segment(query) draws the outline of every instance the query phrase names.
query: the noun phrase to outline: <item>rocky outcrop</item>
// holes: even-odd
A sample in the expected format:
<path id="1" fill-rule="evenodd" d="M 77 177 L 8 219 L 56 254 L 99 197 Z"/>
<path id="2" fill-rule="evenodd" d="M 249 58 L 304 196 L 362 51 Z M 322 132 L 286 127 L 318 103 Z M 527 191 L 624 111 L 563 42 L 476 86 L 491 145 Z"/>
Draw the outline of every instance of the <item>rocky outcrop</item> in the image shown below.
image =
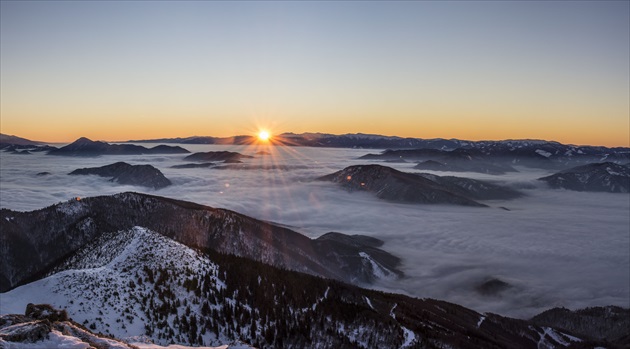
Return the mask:
<path id="1" fill-rule="evenodd" d="M 52 322 L 59 321 L 66 321 L 69 319 L 66 310 L 58 310 L 47 304 L 37 304 L 28 303 L 25 312 L 25 316 L 38 320 L 48 320 Z"/>
<path id="2" fill-rule="evenodd" d="M 50 348 L 65 347 L 78 348 L 119 349 L 123 348 L 136 349 L 136 347 L 114 339 L 98 336 L 69 319 L 64 310 L 58 310 L 47 304 L 28 304 L 25 316 L 16 314 L 0 315 L 0 348 L 27 348 L 31 347 L 40 348 Z"/>
<path id="3" fill-rule="evenodd" d="M 110 177 L 112 181 L 120 184 L 142 186 L 157 189 L 163 188 L 172 184 L 170 180 L 165 177 L 158 169 L 150 165 L 131 165 L 124 162 L 118 162 L 113 164 L 100 167 L 77 169 L 68 174 L 71 175 L 97 175 L 103 177 Z"/>

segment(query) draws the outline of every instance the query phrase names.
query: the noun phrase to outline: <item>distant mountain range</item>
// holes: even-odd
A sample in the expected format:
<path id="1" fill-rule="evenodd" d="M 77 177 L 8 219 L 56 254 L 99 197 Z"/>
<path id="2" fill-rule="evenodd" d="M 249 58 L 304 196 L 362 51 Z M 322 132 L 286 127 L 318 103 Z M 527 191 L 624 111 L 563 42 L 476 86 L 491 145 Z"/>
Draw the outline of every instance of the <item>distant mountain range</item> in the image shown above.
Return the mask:
<path id="1" fill-rule="evenodd" d="M 359 158 L 372 160 L 418 162 L 416 168 L 426 170 L 463 172 L 467 171 L 491 174 L 502 174 L 516 171 L 513 166 L 520 166 L 551 169 L 562 169 L 583 164 L 606 161 L 620 163 L 626 163 L 630 161 L 630 148 L 580 147 L 551 142 L 506 141 L 498 142 L 479 142 L 471 143 L 463 147 L 450 150 L 424 148 L 414 149 L 389 149 L 377 154 L 367 154 Z"/>
<path id="2" fill-rule="evenodd" d="M 553 141 L 522 139 L 524 140 L 476 141 L 437 138 L 433 139 L 428 139 L 356 133 L 339 135 L 323 133 L 282 133 L 271 138 L 271 143 L 294 146 L 329 147 L 354 148 L 395 149 L 428 149 L 451 150 L 459 148 L 493 148 L 499 146 L 516 149 L 520 148 L 541 147 L 547 147 L 547 151 L 552 149 L 552 154 L 557 150 L 556 146 L 563 146 L 563 144 Z M 257 142 L 257 137 L 245 135 L 226 137 L 194 136 L 181 138 L 165 138 L 141 140 L 128 140 L 123 143 L 165 143 L 188 144 L 230 144 L 245 145 Z M 586 148 L 627 150 L 630 148 L 609 148 L 598 146 L 585 146 L 565 145 L 578 152 Z"/>
<path id="3" fill-rule="evenodd" d="M 97 141 L 93 141 L 87 138 L 83 137 L 78 139 L 74 142 L 58 149 L 49 150 L 48 155 L 73 156 L 89 156 L 112 155 L 131 155 L 154 154 L 186 154 L 191 152 L 180 147 L 176 146 L 159 145 L 152 148 L 148 148 L 141 146 L 129 144 L 109 144 L 105 142 Z"/>
<path id="4" fill-rule="evenodd" d="M 26 155 L 30 154 L 32 152 L 40 152 L 52 150 L 57 148 L 50 146 L 46 145 L 42 142 L 34 141 L 27 139 L 11 135 L 8 135 L 0 133 L 0 149 L 7 152 L 11 152 L 15 154 Z"/>
<path id="5" fill-rule="evenodd" d="M 630 148 L 624 147 L 583 146 L 567 145 L 552 141 L 534 140 L 471 141 L 452 139 L 426 139 L 364 134 L 350 134 L 338 135 L 318 133 L 305 133 L 301 134 L 283 133 L 272 138 L 271 144 L 295 146 L 379 149 L 388 149 L 380 154 L 366 154 L 362 159 L 381 160 L 391 162 L 418 162 L 418 169 L 461 172 L 475 172 L 491 174 L 502 174 L 516 171 L 514 166 L 521 166 L 551 169 L 563 169 L 583 164 L 606 161 L 621 163 L 630 162 Z M 196 144 L 228 144 L 243 145 L 257 143 L 256 136 L 237 136 L 223 138 L 209 137 L 168 138 L 145 140 L 133 140 L 129 142 Z"/>
<path id="6" fill-rule="evenodd" d="M 38 145 L 45 144 L 42 142 L 34 141 L 16 136 L 12 135 L 8 135 L 0 133 L 0 144 L 4 144 L 25 145 Z"/>
<path id="7" fill-rule="evenodd" d="M 602 163 L 594 163 L 567 169 L 552 175 L 540 178 L 540 180 L 547 182 L 552 188 L 562 188 L 577 191 L 623 193 L 630 193 L 630 163 L 622 165 L 610 162 L 604 162 Z"/>
<path id="8" fill-rule="evenodd" d="M 388 149 L 380 154 L 366 154 L 362 159 L 379 160 L 390 162 L 417 162 L 418 169 L 463 172 L 467 171 L 494 174 L 502 174 L 515 171 L 514 165 L 560 170 L 575 166 L 605 161 L 624 164 L 630 162 L 630 148 L 624 147 L 581 146 L 567 145 L 552 141 L 532 140 L 478 141 L 465 141 L 453 139 L 430 139 L 406 138 L 376 135 L 356 134 L 337 135 L 317 133 L 306 133 L 301 134 L 285 133 L 272 137 L 271 144 L 293 146 Z M 149 149 L 141 146 L 130 144 L 113 144 L 81 138 L 70 144 L 58 149 L 53 147 L 33 144 L 29 145 L 6 143 L 13 139 L 20 144 L 25 141 L 14 136 L 5 136 L 6 142 L 0 142 L 0 149 L 16 152 L 46 151 L 51 155 L 84 156 L 114 155 L 165 154 L 184 154 L 190 152 L 184 148 L 161 145 Z M 131 140 L 124 143 L 161 143 L 243 145 L 257 143 L 256 137 L 250 136 L 221 137 L 210 137 L 166 138 L 145 140 Z M 199 154 L 190 155 L 190 160 L 199 161 L 213 161 L 217 154 Z M 236 158 L 228 161 L 240 161 Z"/>

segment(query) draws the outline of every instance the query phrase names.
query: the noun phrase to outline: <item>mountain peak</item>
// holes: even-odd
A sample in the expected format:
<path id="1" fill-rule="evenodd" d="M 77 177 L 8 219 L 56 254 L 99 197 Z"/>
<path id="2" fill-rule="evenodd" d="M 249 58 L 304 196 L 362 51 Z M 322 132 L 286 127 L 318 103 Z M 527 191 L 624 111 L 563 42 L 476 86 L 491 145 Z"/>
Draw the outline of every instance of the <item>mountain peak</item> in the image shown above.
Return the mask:
<path id="1" fill-rule="evenodd" d="M 70 144 L 74 144 L 91 143 L 95 143 L 95 141 L 93 141 L 90 139 L 86 137 L 81 137 L 79 138 Z"/>

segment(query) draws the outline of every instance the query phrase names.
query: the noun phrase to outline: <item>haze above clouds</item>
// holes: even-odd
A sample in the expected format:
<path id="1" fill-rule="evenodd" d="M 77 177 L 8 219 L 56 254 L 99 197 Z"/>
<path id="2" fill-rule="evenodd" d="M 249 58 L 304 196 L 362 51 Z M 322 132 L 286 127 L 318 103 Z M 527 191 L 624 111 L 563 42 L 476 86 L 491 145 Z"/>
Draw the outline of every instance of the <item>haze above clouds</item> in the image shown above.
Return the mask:
<path id="1" fill-rule="evenodd" d="M 554 306 L 577 308 L 600 305 L 629 306 L 630 278 L 630 216 L 629 194 L 581 193 L 549 189 L 534 179 L 551 173 L 547 171 L 519 168 L 521 172 L 500 176 L 465 173 L 452 175 L 474 177 L 525 188 L 525 197 L 509 201 L 485 201 L 491 208 L 472 208 L 453 206 L 405 205 L 382 201 L 367 193 L 349 193 L 328 182 L 313 181 L 316 177 L 334 172 L 350 165 L 368 163 L 355 159 L 369 151 L 348 149 L 273 147 L 269 148 L 201 145 L 186 145 L 190 151 L 230 150 L 252 155 L 261 150 L 272 152 L 246 161 L 247 165 L 286 165 L 290 170 L 172 169 L 173 165 L 186 163 L 183 155 L 127 156 L 104 156 L 95 158 L 53 157 L 42 154 L 16 155 L 3 152 L 0 158 L 1 208 L 32 211 L 77 196 L 81 197 L 112 194 L 124 191 L 136 191 L 191 201 L 215 207 L 227 208 L 256 218 L 281 223 L 313 238 L 332 231 L 373 236 L 385 241 L 384 249 L 403 258 L 403 269 L 408 277 L 393 283 L 374 285 L 378 289 L 452 301 L 479 310 L 520 317 L 528 317 Z M 67 176 L 73 169 L 110 164 L 121 160 L 133 164 L 150 164 L 158 168 L 173 182 L 172 186 L 156 191 L 134 186 L 122 186 L 97 176 Z M 481 296 L 473 289 L 490 278 L 498 278 L 515 286 L 498 296 Z M 410 173 L 414 164 L 388 164 L 384 164 Z M 38 176 L 41 171 L 51 175 Z"/>

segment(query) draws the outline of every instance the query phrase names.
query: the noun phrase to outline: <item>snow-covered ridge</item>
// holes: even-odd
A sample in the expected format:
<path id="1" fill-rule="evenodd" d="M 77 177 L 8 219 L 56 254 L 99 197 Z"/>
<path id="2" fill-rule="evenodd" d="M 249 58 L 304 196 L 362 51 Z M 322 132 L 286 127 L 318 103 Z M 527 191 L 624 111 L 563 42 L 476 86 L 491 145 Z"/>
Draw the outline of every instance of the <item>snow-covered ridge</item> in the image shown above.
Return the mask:
<path id="1" fill-rule="evenodd" d="M 252 317 L 260 313 L 256 305 L 243 304 L 234 290 L 228 292 L 225 279 L 230 277 L 205 255 L 143 227 L 134 227 L 133 229 L 103 234 L 55 269 L 51 275 L 38 281 L 17 288 L 2 295 L 0 305 L 2 312 L 19 313 L 30 302 L 49 303 L 58 308 L 66 310 L 72 319 L 94 331 L 119 338 L 129 343 L 147 343 L 146 348 L 160 348 L 154 345 L 166 346 L 172 341 L 187 345 L 216 346 L 258 336 L 269 336 L 271 326 L 279 326 L 279 322 L 284 316 L 277 318 L 262 318 L 252 322 L 239 317 L 234 323 L 224 321 L 240 314 L 247 314 Z M 362 341 L 364 349 L 370 347 L 369 343 L 384 341 L 381 337 L 369 339 L 374 330 L 364 324 L 354 324 L 350 321 L 341 323 L 350 332 L 339 336 Z M 298 319 L 312 318 L 315 313 L 327 308 L 330 287 L 322 291 L 315 303 L 307 307 L 283 309 Z M 268 283 L 267 277 L 258 277 L 257 284 Z M 283 294 L 274 295 L 275 302 L 279 302 Z M 322 338 L 324 344 L 331 339 Z"/>
<path id="2" fill-rule="evenodd" d="M 136 227 L 130 230 L 104 234 L 57 268 L 55 273 L 46 278 L 18 288 L 2 295 L 0 305 L 3 313 L 19 313 L 29 302 L 49 303 L 56 307 L 66 309 L 74 320 L 94 330 L 126 340 L 138 339 L 145 335 L 149 314 L 142 310 L 142 304 L 149 301 L 146 297 L 159 288 L 157 278 L 166 276 L 157 271 L 165 271 L 176 285 L 175 290 L 177 298 L 185 299 L 188 292 L 184 285 L 189 276 L 195 274 L 207 273 L 215 275 L 211 281 L 218 290 L 224 285 L 217 275 L 217 266 L 202 255 L 183 245 L 142 227 Z M 203 340 L 208 343 L 220 344 L 228 342 L 224 337 L 208 335 Z M 150 298 L 150 302 L 160 305 L 161 301 Z"/>
<path id="3" fill-rule="evenodd" d="M 278 267 L 349 282 L 371 282 L 370 274 L 355 256 L 361 249 L 369 252 L 375 260 L 382 264 L 381 259 L 392 258 L 391 254 L 376 247 L 360 246 L 355 243 L 341 242 L 332 243 L 316 241 L 286 227 L 259 220 L 228 210 L 214 208 L 172 199 L 137 193 L 126 192 L 115 195 L 74 199 L 36 211 L 24 212 L 2 211 L 3 230 L 9 238 L 6 253 L 0 254 L 0 291 L 6 291 L 37 275 L 47 271 L 61 259 L 82 247 L 105 232 L 119 230 L 126 230 L 136 225 L 146 227 L 186 245 L 244 257 Z M 28 250 L 40 257 L 32 260 L 18 250 Z M 395 265 L 386 264 L 390 270 L 402 274 Z M 329 258 L 331 253 L 335 255 L 335 260 Z M 343 267 L 352 264 L 352 269 Z M 18 239 L 21 235 L 28 239 Z"/>

